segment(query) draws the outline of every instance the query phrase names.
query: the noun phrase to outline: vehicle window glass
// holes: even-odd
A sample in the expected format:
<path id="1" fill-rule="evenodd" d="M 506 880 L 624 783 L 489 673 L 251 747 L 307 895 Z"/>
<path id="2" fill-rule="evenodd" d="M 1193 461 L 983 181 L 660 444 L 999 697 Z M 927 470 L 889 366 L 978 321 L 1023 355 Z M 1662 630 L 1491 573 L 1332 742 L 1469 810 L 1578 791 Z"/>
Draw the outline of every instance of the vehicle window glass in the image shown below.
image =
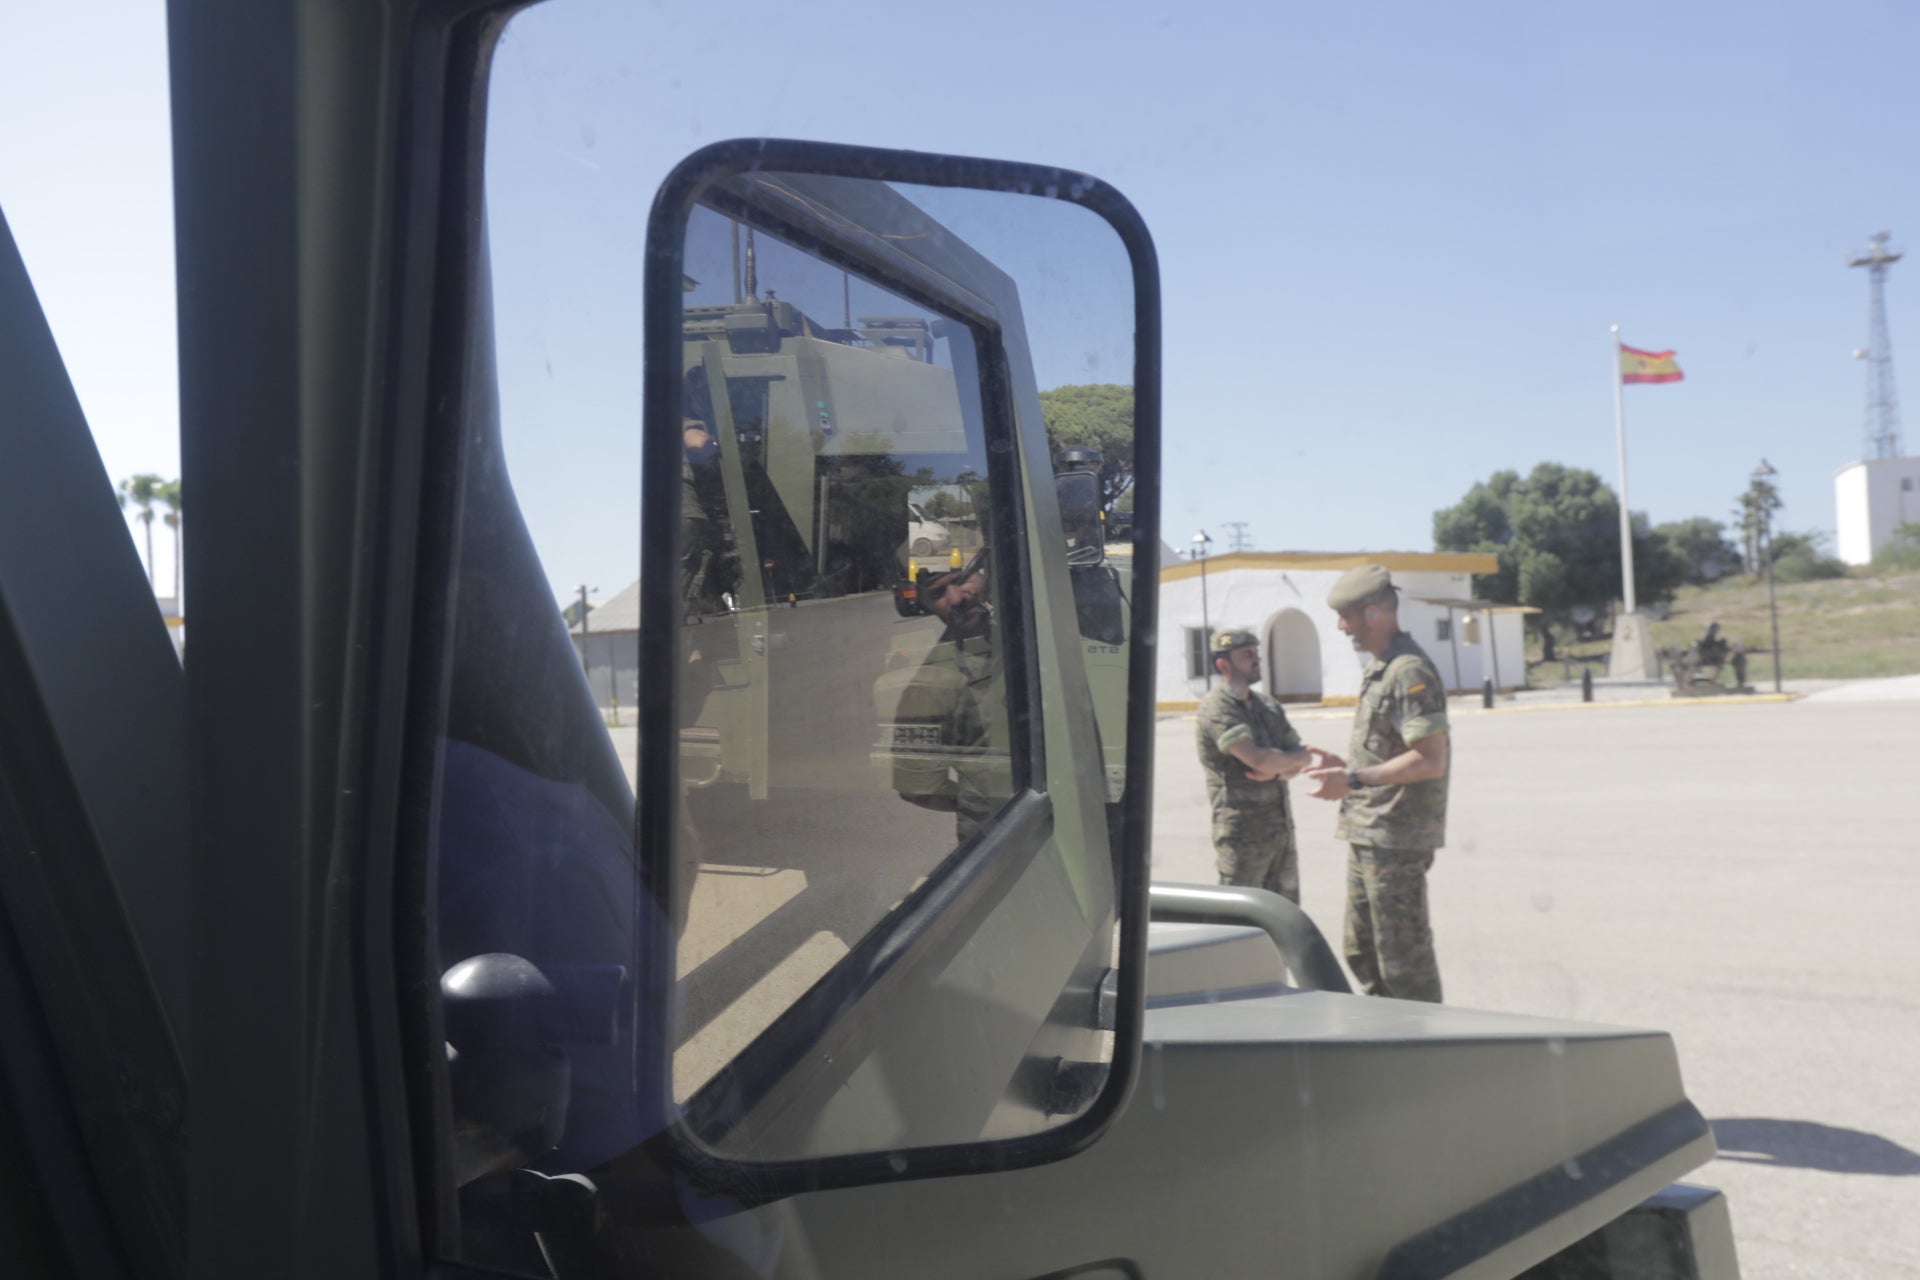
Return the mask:
<path id="1" fill-rule="evenodd" d="M 772 234 L 698 207 L 687 225 L 683 321 L 679 813 L 685 921 L 679 944 L 680 1017 L 674 1093 L 685 1098 L 762 1031 L 961 846 L 1023 785 L 1013 747 L 1002 566 L 974 339 L 969 327 Z"/>

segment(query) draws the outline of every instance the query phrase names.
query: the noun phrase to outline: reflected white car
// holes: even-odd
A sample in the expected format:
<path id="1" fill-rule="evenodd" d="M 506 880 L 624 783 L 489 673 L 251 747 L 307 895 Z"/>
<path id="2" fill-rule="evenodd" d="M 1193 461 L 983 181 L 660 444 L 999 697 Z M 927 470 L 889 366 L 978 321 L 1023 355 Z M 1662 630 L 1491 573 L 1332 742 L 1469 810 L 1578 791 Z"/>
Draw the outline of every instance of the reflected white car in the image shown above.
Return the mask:
<path id="1" fill-rule="evenodd" d="M 923 556 L 949 550 L 952 544 L 951 535 L 944 524 L 927 518 L 916 504 L 908 503 L 909 516 L 907 546 L 913 556 Z"/>

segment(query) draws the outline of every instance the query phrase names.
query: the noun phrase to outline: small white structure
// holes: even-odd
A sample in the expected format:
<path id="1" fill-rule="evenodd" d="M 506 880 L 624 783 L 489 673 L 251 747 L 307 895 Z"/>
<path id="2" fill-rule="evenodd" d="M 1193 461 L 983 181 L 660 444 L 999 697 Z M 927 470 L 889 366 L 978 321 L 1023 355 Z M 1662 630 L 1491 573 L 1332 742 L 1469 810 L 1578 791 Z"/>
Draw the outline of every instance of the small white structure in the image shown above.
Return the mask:
<path id="1" fill-rule="evenodd" d="M 1401 595 L 1400 622 L 1432 659 L 1453 691 L 1478 690 L 1490 675 L 1499 689 L 1518 687 L 1526 680 L 1523 607 L 1494 605 L 1471 599 L 1471 575 L 1496 572 L 1497 557 L 1480 553 L 1357 552 L 1353 553 L 1231 552 L 1195 561 L 1162 563 L 1158 622 L 1157 701 L 1162 710 L 1190 709 L 1203 696 L 1212 667 L 1206 647 L 1207 628 L 1245 627 L 1261 638 L 1265 690 L 1284 702 L 1350 703 L 1358 696 L 1361 670 L 1371 659 L 1353 649 L 1326 600 L 1332 585 L 1350 568 L 1376 562 L 1388 568 Z"/>
<path id="2" fill-rule="evenodd" d="M 1866 565 L 1887 543 L 1896 528 L 1905 523 L 1920 523 L 1920 457 L 1905 457 L 1852 462 L 1835 473 L 1837 557 L 1848 565 Z"/>
<path id="3" fill-rule="evenodd" d="M 580 654 L 596 701 L 602 708 L 633 707 L 637 700 L 639 649 L 640 584 L 638 580 L 588 612 L 585 628 L 577 620 L 568 627 L 576 649 Z"/>

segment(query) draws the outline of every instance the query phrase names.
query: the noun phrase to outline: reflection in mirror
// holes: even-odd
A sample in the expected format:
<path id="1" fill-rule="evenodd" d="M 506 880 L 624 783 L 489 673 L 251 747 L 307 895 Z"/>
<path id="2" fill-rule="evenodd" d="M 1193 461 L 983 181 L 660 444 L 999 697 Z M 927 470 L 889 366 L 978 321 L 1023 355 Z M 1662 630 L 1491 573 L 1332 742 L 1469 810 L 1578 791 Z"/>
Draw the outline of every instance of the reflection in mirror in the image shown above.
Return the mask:
<path id="1" fill-rule="evenodd" d="M 1104 513 L 1101 507 L 1099 483 L 1097 475 L 1098 454 L 1085 461 L 1067 455 L 1091 451 L 1067 450 L 1062 452 L 1056 484 L 1068 563 L 1076 568 L 1100 564 L 1104 558 Z"/>
<path id="2" fill-rule="evenodd" d="M 915 303 L 770 231 L 697 206 L 686 227 L 683 325 L 681 823 L 683 877 L 676 1099 L 686 1101 L 763 1033 L 1005 803 L 1015 787 L 993 539 L 993 495 L 973 332 L 957 318 Z"/>
<path id="3" fill-rule="evenodd" d="M 1059 866 L 1060 909 L 1111 901 L 1114 867 L 1066 868 L 1107 843 L 1102 816 L 1123 781 L 1127 614 L 1120 570 L 1102 561 L 1103 510 L 1131 476 L 1131 390 L 1085 383 L 1087 368 L 1132 369 L 1132 275 L 1118 237 L 1094 214 L 1047 199 L 759 171 L 715 182 L 689 209 L 681 245 L 677 671 L 676 970 L 671 1093 L 697 1138 L 722 1155 L 767 1160 L 896 1149 L 1036 1131 L 1071 1117 L 1097 1093 L 1114 1045 L 1098 1021 L 1095 987 L 1113 962 L 1111 924 L 1019 942 L 1052 953 L 1042 977 L 1033 957 L 929 950 L 926 929 L 962 930 L 958 884 L 980 884 L 981 866 Z M 1036 602 L 1025 588 L 1036 555 L 1073 595 L 1081 631 L 1058 640 L 1085 649 L 1106 776 L 1083 820 L 1075 780 L 1048 788 L 1041 727 L 1068 745 L 1064 708 L 1041 709 Z M 1080 461 L 1056 489 L 1052 420 L 1035 368 L 1066 396 L 1062 431 Z M 867 1000 L 905 999 L 887 1014 L 890 1044 L 876 1046 Z M 917 946 L 920 989 L 889 978 L 889 967 Z M 1084 269 L 1083 287 L 1060 287 L 1048 258 Z M 969 224 L 963 234 L 928 214 L 931 205 Z M 897 1030 L 923 1018 L 937 1033 L 901 1036 Z M 953 1055 L 957 1019 L 974 1062 Z M 1040 497 L 1062 509 L 1031 523 Z M 1027 277 L 1046 315 L 1029 310 Z"/>
<path id="4" fill-rule="evenodd" d="M 1091 467 L 1096 476 L 1104 545 L 1101 556 L 1069 554 L 1082 651 L 1100 738 L 1112 819 L 1116 822 L 1126 780 L 1127 639 L 1131 626 L 1130 585 L 1134 571 L 1133 498 L 1135 419 L 1134 387 L 1133 274 L 1125 251 L 1111 227 L 1088 209 L 1060 201 L 1015 198 L 972 189 L 901 185 L 900 191 L 1012 276 L 1019 293 L 1048 447 L 1057 472 Z M 1145 572 L 1156 572 L 1157 548 L 1149 546 L 1141 553 Z M 1062 493 L 1062 518 L 1066 520 L 1067 497 Z"/>

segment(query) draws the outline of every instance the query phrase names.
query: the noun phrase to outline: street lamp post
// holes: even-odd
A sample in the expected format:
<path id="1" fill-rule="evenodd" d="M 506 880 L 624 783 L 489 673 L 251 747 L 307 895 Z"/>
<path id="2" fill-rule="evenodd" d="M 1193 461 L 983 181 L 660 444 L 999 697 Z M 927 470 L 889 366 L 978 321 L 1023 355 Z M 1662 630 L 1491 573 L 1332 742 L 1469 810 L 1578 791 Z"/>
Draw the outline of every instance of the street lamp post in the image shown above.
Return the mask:
<path id="1" fill-rule="evenodd" d="M 1772 639 L 1771 644 L 1775 693 L 1782 693 L 1781 658 L 1773 559 L 1771 551 L 1771 510 L 1760 504 L 1762 555 L 1766 571 Z M 1751 475 L 1757 481 L 1766 479 L 1778 473 L 1764 458 Z"/>
<path id="2" fill-rule="evenodd" d="M 589 598 L 590 593 L 597 593 L 599 588 L 591 588 L 583 583 L 578 586 L 580 608 L 579 612 L 581 643 L 581 658 L 583 669 L 590 673 L 589 648 L 589 631 L 588 614 L 590 609 Z"/>
<path id="3" fill-rule="evenodd" d="M 1206 587 L 1206 564 L 1207 548 L 1212 539 L 1202 529 L 1193 536 L 1193 557 L 1199 561 L 1203 612 L 1203 647 L 1206 665 L 1203 674 L 1206 688 L 1210 690 L 1213 671 L 1211 643 L 1212 637 Z"/>

